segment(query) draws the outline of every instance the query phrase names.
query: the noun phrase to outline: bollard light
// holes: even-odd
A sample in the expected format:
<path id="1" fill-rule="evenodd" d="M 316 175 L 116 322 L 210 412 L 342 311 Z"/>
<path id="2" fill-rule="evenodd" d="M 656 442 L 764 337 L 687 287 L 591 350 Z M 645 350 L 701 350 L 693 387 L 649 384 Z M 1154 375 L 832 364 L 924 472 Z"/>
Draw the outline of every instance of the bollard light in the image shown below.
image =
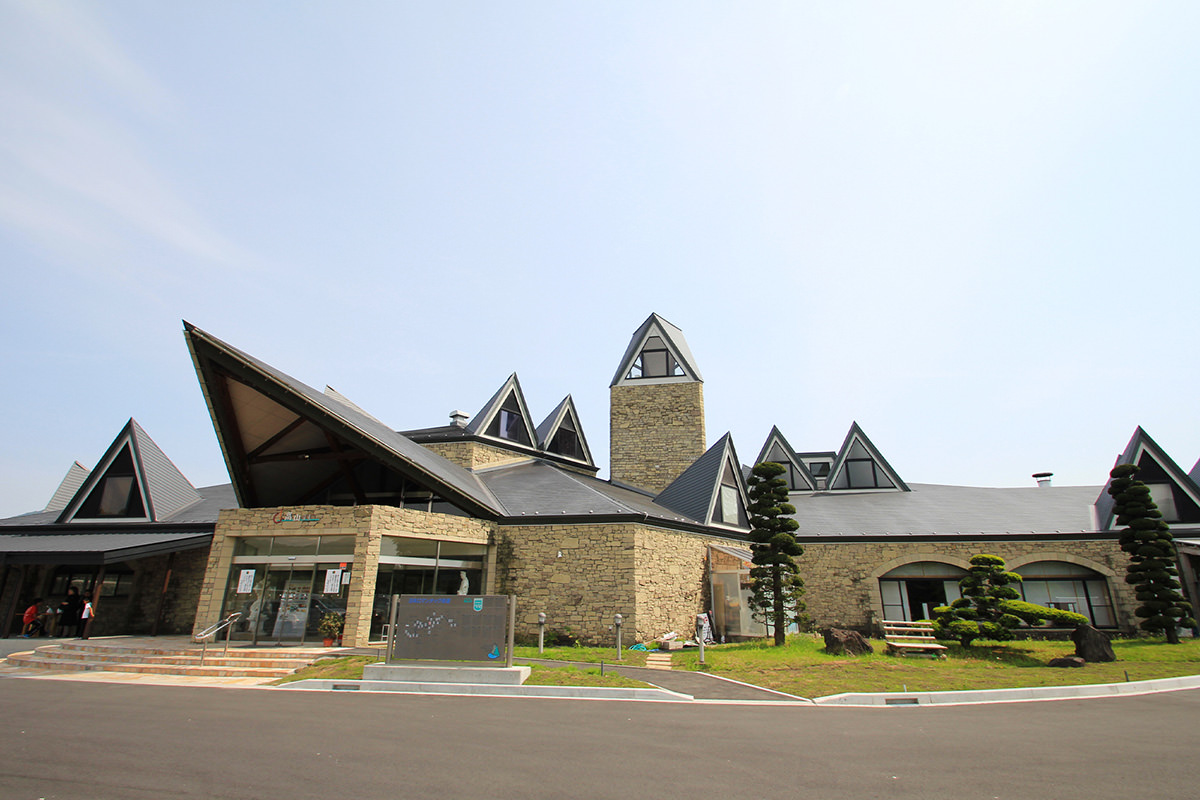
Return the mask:
<path id="1" fill-rule="evenodd" d="M 543 612 L 539 612 L 538 617 L 539 634 L 538 635 L 538 643 L 539 655 L 542 655 L 544 651 L 544 638 L 546 619 L 546 614 Z"/>
<path id="2" fill-rule="evenodd" d="M 614 617 L 614 622 L 616 637 L 617 660 L 622 660 L 621 628 L 623 620 L 622 614 L 617 613 Z"/>
<path id="3" fill-rule="evenodd" d="M 706 618 L 706 614 L 697 614 L 696 619 L 696 625 L 697 639 L 699 643 L 699 662 L 700 666 L 705 666 L 705 648 L 704 625 Z"/>

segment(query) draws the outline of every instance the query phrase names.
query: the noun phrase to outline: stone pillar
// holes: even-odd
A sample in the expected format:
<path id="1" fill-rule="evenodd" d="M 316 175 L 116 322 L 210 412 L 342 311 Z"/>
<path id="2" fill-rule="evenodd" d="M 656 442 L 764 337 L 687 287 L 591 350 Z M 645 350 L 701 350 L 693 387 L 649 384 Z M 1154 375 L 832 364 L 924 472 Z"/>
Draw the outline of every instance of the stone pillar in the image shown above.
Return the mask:
<path id="1" fill-rule="evenodd" d="M 659 493 L 706 451 L 703 386 L 699 381 L 682 382 L 614 385 L 610 389 L 610 473 L 613 481 Z"/>

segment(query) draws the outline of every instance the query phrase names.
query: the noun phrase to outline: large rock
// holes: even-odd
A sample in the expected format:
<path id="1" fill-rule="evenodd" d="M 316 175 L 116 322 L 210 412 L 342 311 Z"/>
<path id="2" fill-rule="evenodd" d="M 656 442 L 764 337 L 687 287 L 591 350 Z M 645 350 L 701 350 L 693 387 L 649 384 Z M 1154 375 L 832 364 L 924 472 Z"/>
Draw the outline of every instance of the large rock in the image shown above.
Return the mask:
<path id="1" fill-rule="evenodd" d="M 825 651 L 830 654 L 839 655 L 860 655 L 874 652 L 873 648 L 863 635 L 855 631 L 832 628 L 823 632 L 825 644 Z"/>
<path id="2" fill-rule="evenodd" d="M 1086 662 L 1082 658 L 1075 656 L 1069 656 L 1051 659 L 1047 665 L 1051 667 L 1074 668 L 1079 668 L 1084 667 Z"/>
<path id="3" fill-rule="evenodd" d="M 1071 637 L 1076 646 L 1075 655 L 1089 662 L 1095 663 L 1116 661 L 1116 657 L 1111 645 L 1108 635 L 1089 625 L 1085 625 L 1076 628 L 1072 633 Z"/>

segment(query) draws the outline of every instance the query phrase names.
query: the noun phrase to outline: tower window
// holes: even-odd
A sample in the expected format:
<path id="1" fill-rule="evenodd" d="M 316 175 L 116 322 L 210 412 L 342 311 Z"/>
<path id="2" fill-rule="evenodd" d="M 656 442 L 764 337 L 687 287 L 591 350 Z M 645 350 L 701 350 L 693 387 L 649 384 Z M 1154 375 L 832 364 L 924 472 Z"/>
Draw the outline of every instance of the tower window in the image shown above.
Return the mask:
<path id="1" fill-rule="evenodd" d="M 627 378 L 632 379 L 643 378 L 676 377 L 684 376 L 683 369 L 669 351 L 661 338 L 655 336 L 647 339 L 646 344 L 632 366 Z"/>
<path id="2" fill-rule="evenodd" d="M 529 436 L 515 395 L 510 395 L 486 429 L 486 434 L 498 438 L 505 439 L 527 445 L 531 444 Z"/>

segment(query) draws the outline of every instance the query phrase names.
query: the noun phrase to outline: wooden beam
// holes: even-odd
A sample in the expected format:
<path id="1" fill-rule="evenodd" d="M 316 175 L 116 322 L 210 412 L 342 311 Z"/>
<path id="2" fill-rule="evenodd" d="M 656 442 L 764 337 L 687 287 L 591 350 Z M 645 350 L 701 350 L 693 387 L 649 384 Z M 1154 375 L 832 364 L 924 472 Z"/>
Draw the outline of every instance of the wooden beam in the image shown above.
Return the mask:
<path id="1" fill-rule="evenodd" d="M 290 423 L 246 455 L 251 462 L 286 436 L 294 431 L 307 420 L 303 417 L 298 416 L 294 421 Z"/>
<path id="2" fill-rule="evenodd" d="M 357 503 L 361 505 L 366 504 L 366 498 L 351 466 L 351 459 L 340 457 L 345 455 L 342 450 L 341 444 L 334 435 L 326 431 L 325 435 L 333 451 L 339 456 L 338 464 L 349 485 Z"/>
<path id="3" fill-rule="evenodd" d="M 366 454 L 355 452 L 336 452 L 322 448 L 317 449 L 265 455 L 254 458 L 251 463 L 255 465 L 269 463 L 305 461 L 328 461 L 332 460 L 353 462 L 367 458 Z"/>

